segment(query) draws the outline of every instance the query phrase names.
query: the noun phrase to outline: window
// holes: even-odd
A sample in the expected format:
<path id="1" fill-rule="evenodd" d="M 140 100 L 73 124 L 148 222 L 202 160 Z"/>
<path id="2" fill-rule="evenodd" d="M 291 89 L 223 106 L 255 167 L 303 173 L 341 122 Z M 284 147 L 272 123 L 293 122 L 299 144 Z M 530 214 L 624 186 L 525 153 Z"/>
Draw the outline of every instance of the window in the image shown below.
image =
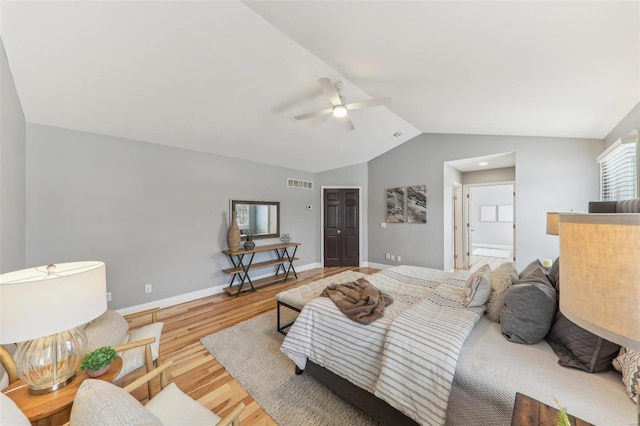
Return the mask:
<path id="1" fill-rule="evenodd" d="M 620 139 L 613 144 L 598 157 L 598 161 L 600 165 L 600 175 L 601 201 L 613 201 L 638 198 L 638 174 L 637 170 L 638 160 L 638 152 L 637 148 L 638 136 L 638 131 Z"/>

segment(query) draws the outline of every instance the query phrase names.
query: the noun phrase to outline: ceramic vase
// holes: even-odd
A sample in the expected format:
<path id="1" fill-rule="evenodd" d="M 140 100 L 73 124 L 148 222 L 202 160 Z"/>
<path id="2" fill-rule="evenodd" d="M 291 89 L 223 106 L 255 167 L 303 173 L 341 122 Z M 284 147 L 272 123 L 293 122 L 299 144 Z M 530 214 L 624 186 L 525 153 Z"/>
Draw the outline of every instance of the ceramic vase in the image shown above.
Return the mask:
<path id="1" fill-rule="evenodd" d="M 252 250 L 254 247 L 255 249 L 255 243 L 253 240 L 251 235 L 247 235 L 246 238 L 244 245 L 245 250 Z"/>
<path id="2" fill-rule="evenodd" d="M 233 210 L 232 214 L 230 226 L 227 235 L 227 240 L 229 249 L 234 251 L 239 249 L 241 238 L 241 233 L 236 220 L 236 212 Z"/>

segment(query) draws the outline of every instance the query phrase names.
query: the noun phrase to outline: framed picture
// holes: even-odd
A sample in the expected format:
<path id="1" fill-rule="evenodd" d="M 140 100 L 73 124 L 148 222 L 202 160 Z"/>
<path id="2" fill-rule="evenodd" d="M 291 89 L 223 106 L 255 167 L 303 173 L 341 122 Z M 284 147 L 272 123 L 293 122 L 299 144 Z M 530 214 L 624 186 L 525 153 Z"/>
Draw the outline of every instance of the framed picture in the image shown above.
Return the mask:
<path id="1" fill-rule="evenodd" d="M 501 222 L 513 222 L 513 205 L 499 205 L 498 208 L 498 221 Z"/>
<path id="2" fill-rule="evenodd" d="M 494 205 L 482 205 L 484 206 L 480 206 L 480 221 L 483 222 L 495 222 L 497 218 L 496 213 L 496 206 Z"/>
<path id="3" fill-rule="evenodd" d="M 406 223 L 427 223 L 427 202 L 426 185 L 420 185 L 416 186 L 410 186 L 406 188 Z"/>
<path id="4" fill-rule="evenodd" d="M 399 188 L 393 188 L 387 189 L 386 200 L 387 198 L 387 223 L 405 223 L 405 195 L 406 193 L 405 188 L 401 187 Z"/>

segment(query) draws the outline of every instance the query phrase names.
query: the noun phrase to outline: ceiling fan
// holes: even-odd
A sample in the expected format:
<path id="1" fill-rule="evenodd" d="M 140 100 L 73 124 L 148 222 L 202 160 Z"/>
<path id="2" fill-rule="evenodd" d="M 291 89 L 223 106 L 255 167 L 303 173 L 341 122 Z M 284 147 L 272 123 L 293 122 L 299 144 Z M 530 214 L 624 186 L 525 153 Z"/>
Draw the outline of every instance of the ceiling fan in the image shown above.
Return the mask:
<path id="1" fill-rule="evenodd" d="M 318 83 L 333 105 L 332 108 L 325 109 L 296 116 L 295 119 L 300 120 L 306 119 L 331 113 L 334 117 L 340 118 L 346 125 L 349 131 L 355 129 L 353 123 L 348 115 L 348 111 L 387 104 L 391 102 L 391 97 L 385 97 L 346 104 L 341 92 L 343 84 L 340 80 L 334 83 L 328 78 L 319 78 Z"/>

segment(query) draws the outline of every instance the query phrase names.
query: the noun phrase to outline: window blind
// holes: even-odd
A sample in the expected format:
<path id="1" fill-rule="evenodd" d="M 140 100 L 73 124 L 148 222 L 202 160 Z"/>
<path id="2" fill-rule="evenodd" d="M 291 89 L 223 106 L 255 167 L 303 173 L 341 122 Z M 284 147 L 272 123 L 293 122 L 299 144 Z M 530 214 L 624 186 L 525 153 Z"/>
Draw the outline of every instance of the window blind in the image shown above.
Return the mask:
<path id="1" fill-rule="evenodd" d="M 613 201 L 637 198 L 638 177 L 637 168 L 638 159 L 637 142 L 635 139 L 631 142 L 620 140 L 601 155 L 598 160 L 600 167 L 601 200 L 606 201 Z"/>

